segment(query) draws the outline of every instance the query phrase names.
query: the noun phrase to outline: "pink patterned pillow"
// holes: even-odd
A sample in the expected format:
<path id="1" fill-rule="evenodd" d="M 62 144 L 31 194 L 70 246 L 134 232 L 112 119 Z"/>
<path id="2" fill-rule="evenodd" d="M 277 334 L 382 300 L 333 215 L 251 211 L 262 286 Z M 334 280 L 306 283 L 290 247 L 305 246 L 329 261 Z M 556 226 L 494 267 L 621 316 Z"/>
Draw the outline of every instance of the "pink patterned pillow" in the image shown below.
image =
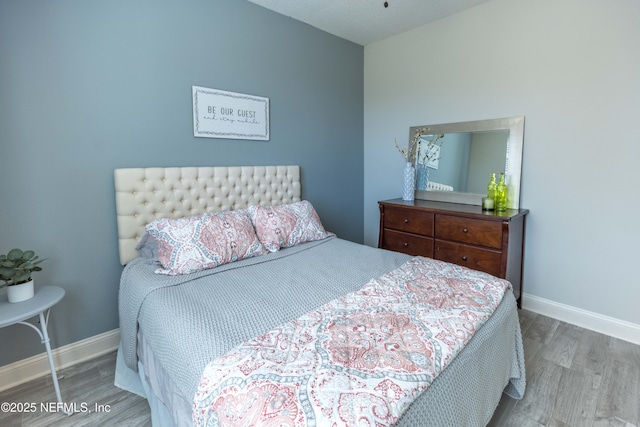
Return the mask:
<path id="1" fill-rule="evenodd" d="M 250 216 L 259 239 L 267 250 L 271 252 L 276 252 L 281 248 L 287 248 L 301 243 L 324 239 L 335 234 L 325 231 L 317 214 L 310 202 L 304 201 L 295 203 L 276 206 L 252 206 L 248 208 Z"/>
<path id="2" fill-rule="evenodd" d="M 256 235 L 247 210 L 232 211 L 209 213 L 197 216 L 176 219 L 166 218 L 156 220 L 146 226 L 147 232 L 156 240 L 158 248 L 158 257 L 162 267 L 157 269 L 154 273 L 170 275 L 186 274 L 214 267 L 246 258 L 262 255 L 266 252 Z"/>

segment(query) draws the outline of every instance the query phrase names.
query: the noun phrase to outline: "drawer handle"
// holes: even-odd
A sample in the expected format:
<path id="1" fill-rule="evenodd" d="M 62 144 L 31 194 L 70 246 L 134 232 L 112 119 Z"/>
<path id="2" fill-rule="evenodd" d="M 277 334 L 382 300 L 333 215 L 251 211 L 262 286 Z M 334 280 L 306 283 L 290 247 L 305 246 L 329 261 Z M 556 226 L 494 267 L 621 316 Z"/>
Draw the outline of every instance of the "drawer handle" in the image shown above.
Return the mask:
<path id="1" fill-rule="evenodd" d="M 404 223 L 406 224 L 410 222 L 409 221 L 408 219 L 404 219 Z"/>
<path id="2" fill-rule="evenodd" d="M 406 242 L 404 242 L 404 247 L 408 247 L 408 243 Z"/>
<path id="3" fill-rule="evenodd" d="M 464 233 L 468 233 L 468 229 L 466 228 L 464 228 L 463 231 Z"/>
<path id="4" fill-rule="evenodd" d="M 467 256 L 462 256 L 462 260 L 465 261 L 467 261 Z"/>

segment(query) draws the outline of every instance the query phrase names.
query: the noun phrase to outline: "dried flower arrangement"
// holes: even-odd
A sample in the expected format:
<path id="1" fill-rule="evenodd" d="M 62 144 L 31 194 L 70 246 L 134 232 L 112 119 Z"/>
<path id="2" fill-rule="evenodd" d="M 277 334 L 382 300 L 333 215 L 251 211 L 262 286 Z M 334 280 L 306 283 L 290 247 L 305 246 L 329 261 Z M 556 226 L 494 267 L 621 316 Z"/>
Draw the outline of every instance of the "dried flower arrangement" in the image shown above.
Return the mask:
<path id="1" fill-rule="evenodd" d="M 433 135 L 433 138 L 427 142 L 426 146 L 423 151 L 424 152 L 422 156 L 418 158 L 418 163 L 426 165 L 428 163 L 432 161 L 440 160 L 440 147 L 442 146 L 444 134 Z M 421 133 L 418 137 L 418 133 L 415 133 L 418 139 L 417 146 L 417 153 L 421 153 L 422 148 L 421 145 L 423 141 L 421 137 L 425 134 Z"/>
<path id="2" fill-rule="evenodd" d="M 410 146 L 401 149 L 398 145 L 396 139 L 394 139 L 394 144 L 396 148 L 404 158 L 406 162 L 413 163 L 421 151 L 422 136 L 428 135 L 428 128 L 420 128 L 417 129 Z M 435 149 L 440 147 L 444 141 L 441 141 L 445 134 L 437 134 L 428 142 L 424 155 L 420 158 L 418 158 L 418 163 L 425 164 L 430 161 L 434 161 L 438 159 L 432 158 L 436 155 L 439 155 L 439 150 Z M 411 147 L 415 147 L 412 151 Z"/>
<path id="3" fill-rule="evenodd" d="M 406 162 L 413 163 L 415 159 L 416 153 L 416 151 L 411 152 L 410 147 L 405 147 L 401 149 L 400 148 L 397 143 L 396 139 L 394 137 L 394 144 L 398 151 L 402 155 Z"/>

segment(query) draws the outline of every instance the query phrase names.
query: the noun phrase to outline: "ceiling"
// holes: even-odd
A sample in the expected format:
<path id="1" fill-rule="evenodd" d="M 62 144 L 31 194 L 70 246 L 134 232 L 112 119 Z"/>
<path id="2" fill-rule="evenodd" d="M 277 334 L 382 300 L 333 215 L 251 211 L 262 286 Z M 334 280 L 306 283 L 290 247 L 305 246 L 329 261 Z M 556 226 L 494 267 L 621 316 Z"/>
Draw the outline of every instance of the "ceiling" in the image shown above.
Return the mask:
<path id="1" fill-rule="evenodd" d="M 298 20 L 325 31 L 363 46 L 409 30 L 486 2 L 489 0 L 248 0 L 253 3 Z M 383 6 L 387 1 L 388 7 Z"/>

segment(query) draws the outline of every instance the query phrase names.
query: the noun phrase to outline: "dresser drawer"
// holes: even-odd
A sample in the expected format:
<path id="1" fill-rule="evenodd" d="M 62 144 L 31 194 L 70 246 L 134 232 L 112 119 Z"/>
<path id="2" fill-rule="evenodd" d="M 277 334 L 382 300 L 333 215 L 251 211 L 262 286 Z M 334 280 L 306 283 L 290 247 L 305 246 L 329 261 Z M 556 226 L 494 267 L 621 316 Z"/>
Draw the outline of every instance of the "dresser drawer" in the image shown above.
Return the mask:
<path id="1" fill-rule="evenodd" d="M 502 253 L 498 251 L 494 251 L 489 249 L 484 249 L 445 241 L 435 240 L 435 247 L 434 258 L 440 260 L 467 267 L 473 269 L 483 271 L 498 277 L 503 276 L 501 269 L 502 261 Z"/>
<path id="2" fill-rule="evenodd" d="M 386 206 L 384 209 L 383 224 L 383 228 L 398 230 L 433 237 L 434 219 L 434 214 L 426 212 L 409 209 L 405 209 Z"/>
<path id="3" fill-rule="evenodd" d="M 431 257 L 491 274 L 508 280 L 512 283 L 519 309 L 521 305 L 522 279 L 522 268 L 525 220 L 528 210 L 508 209 L 504 212 L 486 212 L 479 206 L 415 199 L 412 203 L 399 199 L 378 202 L 381 215 L 378 242 L 378 247 L 408 254 Z"/>
<path id="4" fill-rule="evenodd" d="M 451 240 L 464 243 L 473 244 L 498 249 L 502 249 L 502 222 L 480 220 L 448 215 L 436 214 L 435 219 L 435 237 L 439 239 Z"/>
<path id="5" fill-rule="evenodd" d="M 384 232 L 381 248 L 416 256 L 420 256 L 433 257 L 433 239 L 429 237 L 425 237 L 403 232 L 395 231 L 386 229 Z"/>

